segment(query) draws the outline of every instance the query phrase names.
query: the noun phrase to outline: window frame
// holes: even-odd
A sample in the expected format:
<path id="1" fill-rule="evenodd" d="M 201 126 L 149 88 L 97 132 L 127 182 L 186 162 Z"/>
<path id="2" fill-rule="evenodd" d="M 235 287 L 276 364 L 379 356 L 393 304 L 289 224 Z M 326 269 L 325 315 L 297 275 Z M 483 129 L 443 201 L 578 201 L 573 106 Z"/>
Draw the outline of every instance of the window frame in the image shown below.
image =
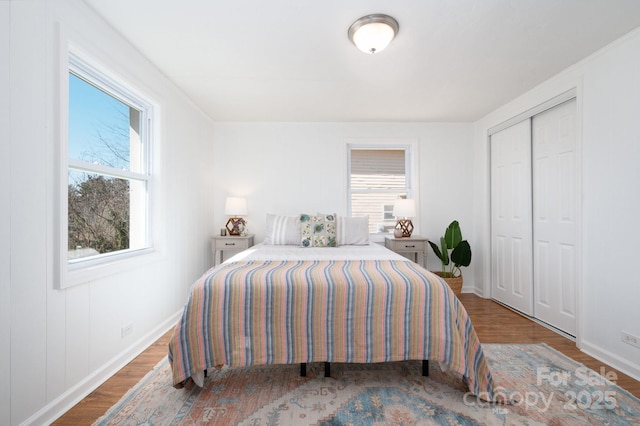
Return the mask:
<path id="1" fill-rule="evenodd" d="M 419 217 L 419 182 L 418 159 L 418 141 L 414 139 L 351 139 L 346 142 L 347 175 L 346 173 L 347 185 L 347 215 L 352 216 L 352 193 L 365 192 L 360 190 L 352 191 L 351 184 L 351 152 L 354 150 L 405 150 L 405 166 L 406 194 L 407 198 L 416 199 L 416 217 Z M 372 235 L 387 235 L 389 232 L 378 232 L 369 233 Z M 417 225 L 414 230 L 416 234 L 420 234 Z"/>
<path id="2" fill-rule="evenodd" d="M 61 53 L 59 84 L 59 133 L 57 174 L 58 186 L 56 239 L 58 243 L 55 251 L 57 276 L 55 288 L 62 289 L 81 284 L 133 268 L 157 258 L 158 254 L 157 221 L 152 214 L 153 206 L 158 204 L 158 196 L 154 182 L 156 180 L 154 166 L 158 160 L 155 156 L 155 150 L 158 140 L 156 133 L 159 120 L 159 106 L 152 98 L 130 84 L 76 45 L 61 37 Z M 144 222 L 144 244 L 140 247 L 116 251 L 72 260 L 68 260 L 68 173 L 72 169 L 90 173 L 94 172 L 112 177 L 146 183 Z M 143 152 L 142 171 L 119 170 L 110 167 L 68 158 L 69 82 L 70 72 L 88 82 L 111 96 L 140 111 L 140 141 Z"/>

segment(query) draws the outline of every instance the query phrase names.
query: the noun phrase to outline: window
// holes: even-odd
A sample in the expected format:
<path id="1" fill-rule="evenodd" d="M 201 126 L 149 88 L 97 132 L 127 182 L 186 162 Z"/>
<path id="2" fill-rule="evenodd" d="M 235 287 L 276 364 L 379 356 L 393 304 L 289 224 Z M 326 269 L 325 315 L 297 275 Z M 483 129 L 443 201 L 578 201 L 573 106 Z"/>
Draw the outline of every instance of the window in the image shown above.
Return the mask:
<path id="1" fill-rule="evenodd" d="M 399 198 L 414 198 L 414 189 L 411 184 L 413 182 L 412 173 L 411 146 L 406 144 L 400 145 L 393 144 L 376 146 L 364 145 L 349 145 L 348 149 L 349 157 L 349 207 L 351 216 L 369 216 L 369 229 L 371 233 L 380 232 L 388 232 L 395 226 L 396 220 L 392 213 L 394 201 Z"/>
<path id="2" fill-rule="evenodd" d="M 62 192 L 65 199 L 61 221 L 61 262 L 66 270 L 70 271 L 122 259 L 142 252 L 150 247 L 149 202 L 151 175 L 150 159 L 152 104 L 141 96 L 100 69 L 93 66 L 78 56 L 70 53 L 68 69 L 68 96 L 66 144 L 66 180 L 66 184 Z"/>

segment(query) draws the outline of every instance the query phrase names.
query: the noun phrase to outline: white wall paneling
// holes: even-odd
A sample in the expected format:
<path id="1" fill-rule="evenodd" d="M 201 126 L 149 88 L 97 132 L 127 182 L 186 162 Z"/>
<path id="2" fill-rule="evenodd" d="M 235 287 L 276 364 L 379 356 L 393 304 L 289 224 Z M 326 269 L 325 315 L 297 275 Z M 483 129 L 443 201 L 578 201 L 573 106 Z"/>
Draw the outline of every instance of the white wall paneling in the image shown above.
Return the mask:
<path id="1" fill-rule="evenodd" d="M 80 0 L 0 2 L 0 52 L 10 66 L 0 68 L 0 269 L 0 371 L 4 385 L 0 391 L 0 424 L 48 424 L 132 358 L 171 326 L 187 297 L 187 289 L 209 265 L 208 237 L 212 232 L 212 185 L 210 167 L 213 156 L 213 123 L 126 41 Z M 56 179 L 59 144 L 60 66 L 59 29 L 117 75 L 153 98 L 159 105 L 159 126 L 154 130 L 155 182 L 160 193 L 151 209 L 159 231 L 153 238 L 157 256 L 148 262 L 114 271 L 111 275 L 64 290 L 55 290 L 56 210 L 58 193 Z M 122 338 L 120 329 L 127 324 L 133 324 L 132 335 Z"/>
<path id="2" fill-rule="evenodd" d="M 11 412 L 11 349 L 9 344 L 11 332 L 11 276 L 10 239 L 11 231 L 10 227 L 11 211 L 11 187 L 10 158 L 12 141 L 10 116 L 11 102 L 11 81 L 10 70 L 8 66 L 0 66 L 0 377 L 6 385 L 0 387 L 0 424 L 10 424 Z M 0 2 L 0 58 L 11 58 L 11 2 Z"/>
<path id="3" fill-rule="evenodd" d="M 46 346 L 47 244 L 44 239 L 47 233 L 46 224 L 46 190 L 47 172 L 46 142 L 51 141 L 46 128 L 47 106 L 46 98 L 47 86 L 46 66 L 47 48 L 45 40 L 47 23 L 46 9 L 36 2 L 11 2 L 11 42 L 10 71 L 11 75 L 10 174 L 11 195 L 10 206 L 11 330 L 10 342 L 11 354 L 11 415 L 10 424 L 18 423 L 46 404 Z"/>

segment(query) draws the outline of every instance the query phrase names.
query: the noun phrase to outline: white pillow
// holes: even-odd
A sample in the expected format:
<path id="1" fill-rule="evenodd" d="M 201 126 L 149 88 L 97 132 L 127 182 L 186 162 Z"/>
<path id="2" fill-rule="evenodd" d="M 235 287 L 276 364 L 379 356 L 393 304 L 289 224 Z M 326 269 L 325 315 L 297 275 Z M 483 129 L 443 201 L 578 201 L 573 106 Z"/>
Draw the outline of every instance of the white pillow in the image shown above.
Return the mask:
<path id="1" fill-rule="evenodd" d="M 338 216 L 337 231 L 337 245 L 369 245 L 369 220 L 368 216 L 358 217 L 348 217 Z"/>
<path id="2" fill-rule="evenodd" d="M 300 221 L 299 216 L 284 216 L 271 214 L 267 214 L 266 227 L 266 234 L 264 242 L 265 245 L 300 245 Z"/>

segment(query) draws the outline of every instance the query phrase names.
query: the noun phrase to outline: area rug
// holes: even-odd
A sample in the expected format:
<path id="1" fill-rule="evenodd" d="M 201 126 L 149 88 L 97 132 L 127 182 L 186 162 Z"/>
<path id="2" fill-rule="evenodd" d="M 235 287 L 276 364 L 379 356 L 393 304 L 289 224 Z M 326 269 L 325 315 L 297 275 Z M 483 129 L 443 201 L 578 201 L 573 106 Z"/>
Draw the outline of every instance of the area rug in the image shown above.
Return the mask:
<path id="1" fill-rule="evenodd" d="M 94 425 L 404 425 L 626 425 L 640 423 L 640 400 L 615 384 L 615 372 L 601 370 L 597 373 L 574 361 L 544 344 L 484 344 L 483 348 L 499 389 L 512 404 L 506 405 L 489 404 L 468 393 L 459 376 L 441 371 L 437 363 L 430 363 L 429 377 L 421 376 L 421 361 L 413 361 L 373 364 L 331 364 L 331 377 L 324 377 L 324 364 L 308 364 L 306 377 L 299 376 L 299 365 L 282 365 L 211 369 L 204 388 L 193 386 L 178 390 L 172 387 L 170 368 L 166 357 Z"/>

